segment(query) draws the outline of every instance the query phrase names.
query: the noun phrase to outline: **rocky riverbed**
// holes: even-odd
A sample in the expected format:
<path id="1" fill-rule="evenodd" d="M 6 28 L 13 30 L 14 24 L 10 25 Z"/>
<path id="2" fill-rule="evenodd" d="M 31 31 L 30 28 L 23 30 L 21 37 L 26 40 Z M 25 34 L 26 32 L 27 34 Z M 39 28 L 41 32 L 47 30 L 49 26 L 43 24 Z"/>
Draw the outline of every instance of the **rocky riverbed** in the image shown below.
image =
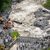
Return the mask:
<path id="1" fill-rule="evenodd" d="M 50 10 L 45 9 L 41 4 L 41 3 L 45 3 L 45 0 L 39 0 L 39 1 L 35 0 L 34 1 L 33 0 L 22 0 L 21 2 L 13 5 L 12 5 L 12 10 L 10 14 L 9 17 L 12 21 L 15 21 L 13 22 L 14 27 L 12 27 L 12 29 L 18 31 L 20 34 L 21 37 L 23 37 L 24 39 L 21 38 L 22 41 L 24 40 L 25 41 L 26 40 L 27 41 L 27 38 L 26 39 L 24 37 L 31 37 L 34 38 L 35 36 L 37 38 L 43 39 L 39 41 L 39 40 L 37 40 L 38 41 L 38 44 L 35 43 L 35 45 L 33 45 L 34 46 L 36 45 L 37 46 L 38 45 L 40 48 L 37 47 L 36 48 L 34 47 L 37 50 L 37 49 L 39 50 L 42 49 L 44 47 L 44 48 L 47 48 L 49 43 L 48 42 L 50 41 L 49 40 L 42 37 L 46 37 L 47 38 L 47 37 L 50 37 Z M 20 44 L 15 44 L 10 50 L 14 50 L 14 47 L 15 47 L 15 50 L 16 50 L 16 47 L 17 49 L 19 48 L 17 48 L 18 47 L 20 46 Z M 22 42 L 22 45 L 23 45 L 23 43 L 24 43 L 24 46 L 25 46 L 25 43 L 24 42 Z M 30 47 L 31 47 L 31 44 L 30 44 Z M 20 40 L 19 41 L 21 43 Z M 34 40 L 36 42 L 36 40 Z M 19 46 L 16 45 L 19 45 Z M 41 41 L 43 41 L 41 42 Z M 42 47 L 42 46 L 44 46 Z M 29 38 L 28 38 L 29 39 Z M 27 43 L 26 43 L 27 44 Z M 23 48 L 23 47 L 22 48 Z M 20 50 L 20 49 L 19 49 Z M 26 50 L 26 49 L 25 49 Z M 28 50 L 28 49 L 27 49 Z M 30 50 L 31 50 L 31 49 Z"/>
<path id="2" fill-rule="evenodd" d="M 46 31 L 45 31 L 46 29 L 45 29 L 49 25 L 50 22 L 49 22 L 50 21 L 49 18 L 50 18 L 50 12 L 47 11 L 47 10 L 44 9 L 41 4 L 39 4 L 37 1 L 36 2 L 31 0 L 25 0 L 21 2 L 16 4 L 16 5 L 12 5 L 12 10 L 10 14 L 9 17 L 12 21 L 14 21 L 13 25 L 15 26 L 11 29 L 19 31 L 20 34 L 20 36 L 24 36 L 27 37 L 28 35 L 29 37 L 38 37 L 39 38 L 39 37 L 43 37 L 47 35 Z M 42 2 L 42 1 L 39 1 L 39 2 Z M 44 1 L 44 0 L 43 0 Z"/>

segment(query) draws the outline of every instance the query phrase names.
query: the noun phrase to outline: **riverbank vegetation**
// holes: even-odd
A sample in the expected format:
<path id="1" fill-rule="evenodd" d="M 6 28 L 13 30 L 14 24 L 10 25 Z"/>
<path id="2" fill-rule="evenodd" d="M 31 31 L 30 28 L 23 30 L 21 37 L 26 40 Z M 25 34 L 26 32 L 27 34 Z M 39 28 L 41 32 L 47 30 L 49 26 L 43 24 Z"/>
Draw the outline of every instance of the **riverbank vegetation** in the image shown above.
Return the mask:
<path id="1" fill-rule="evenodd" d="M 47 0 L 45 4 L 43 6 L 48 9 L 50 10 L 50 0 Z"/>
<path id="2" fill-rule="evenodd" d="M 11 0 L 0 0 L 0 12 L 2 12 L 6 10 L 10 7 L 11 7 Z"/>
<path id="3" fill-rule="evenodd" d="M 15 31 L 11 32 L 13 33 L 10 33 L 13 39 L 15 40 L 20 36 L 19 32 Z"/>

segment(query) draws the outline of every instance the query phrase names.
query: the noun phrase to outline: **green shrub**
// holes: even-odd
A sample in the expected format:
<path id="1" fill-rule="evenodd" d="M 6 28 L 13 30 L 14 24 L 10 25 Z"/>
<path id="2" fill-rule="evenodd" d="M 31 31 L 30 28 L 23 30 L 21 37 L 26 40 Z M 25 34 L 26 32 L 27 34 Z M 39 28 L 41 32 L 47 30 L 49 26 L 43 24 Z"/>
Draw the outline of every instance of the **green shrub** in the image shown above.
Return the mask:
<path id="1" fill-rule="evenodd" d="M 0 12 L 4 11 L 10 7 L 11 7 L 11 0 L 0 0 Z"/>
<path id="2" fill-rule="evenodd" d="M 47 0 L 47 1 L 43 6 L 48 9 L 50 9 L 50 0 Z"/>
<path id="3" fill-rule="evenodd" d="M 21 35 L 17 32 L 15 31 L 11 33 L 10 33 L 13 39 L 15 40 Z"/>

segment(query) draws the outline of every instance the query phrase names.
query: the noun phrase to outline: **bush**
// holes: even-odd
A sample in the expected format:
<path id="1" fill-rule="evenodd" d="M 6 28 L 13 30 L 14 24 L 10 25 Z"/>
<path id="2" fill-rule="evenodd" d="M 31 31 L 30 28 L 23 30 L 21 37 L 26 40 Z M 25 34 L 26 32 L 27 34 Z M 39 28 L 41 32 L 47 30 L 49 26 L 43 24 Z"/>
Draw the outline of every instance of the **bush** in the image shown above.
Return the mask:
<path id="1" fill-rule="evenodd" d="M 0 0 L 0 12 L 4 11 L 10 7 L 11 7 L 11 0 Z"/>
<path id="2" fill-rule="evenodd" d="M 15 40 L 21 35 L 17 32 L 15 31 L 11 33 L 10 33 L 13 39 Z"/>
<path id="3" fill-rule="evenodd" d="M 43 6 L 48 9 L 50 9 L 50 0 L 47 0 L 47 1 Z"/>

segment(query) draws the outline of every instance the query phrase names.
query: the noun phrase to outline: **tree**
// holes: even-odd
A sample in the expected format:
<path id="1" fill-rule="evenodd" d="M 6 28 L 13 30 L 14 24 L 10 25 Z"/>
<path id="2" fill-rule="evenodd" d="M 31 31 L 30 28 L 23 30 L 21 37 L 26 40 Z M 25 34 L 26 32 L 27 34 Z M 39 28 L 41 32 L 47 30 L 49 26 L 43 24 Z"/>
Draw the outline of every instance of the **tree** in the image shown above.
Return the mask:
<path id="1" fill-rule="evenodd" d="M 47 1 L 43 6 L 48 9 L 50 9 L 50 0 L 47 0 Z"/>
<path id="2" fill-rule="evenodd" d="M 0 12 L 2 12 L 6 10 L 10 7 L 11 7 L 11 0 L 0 0 Z"/>

